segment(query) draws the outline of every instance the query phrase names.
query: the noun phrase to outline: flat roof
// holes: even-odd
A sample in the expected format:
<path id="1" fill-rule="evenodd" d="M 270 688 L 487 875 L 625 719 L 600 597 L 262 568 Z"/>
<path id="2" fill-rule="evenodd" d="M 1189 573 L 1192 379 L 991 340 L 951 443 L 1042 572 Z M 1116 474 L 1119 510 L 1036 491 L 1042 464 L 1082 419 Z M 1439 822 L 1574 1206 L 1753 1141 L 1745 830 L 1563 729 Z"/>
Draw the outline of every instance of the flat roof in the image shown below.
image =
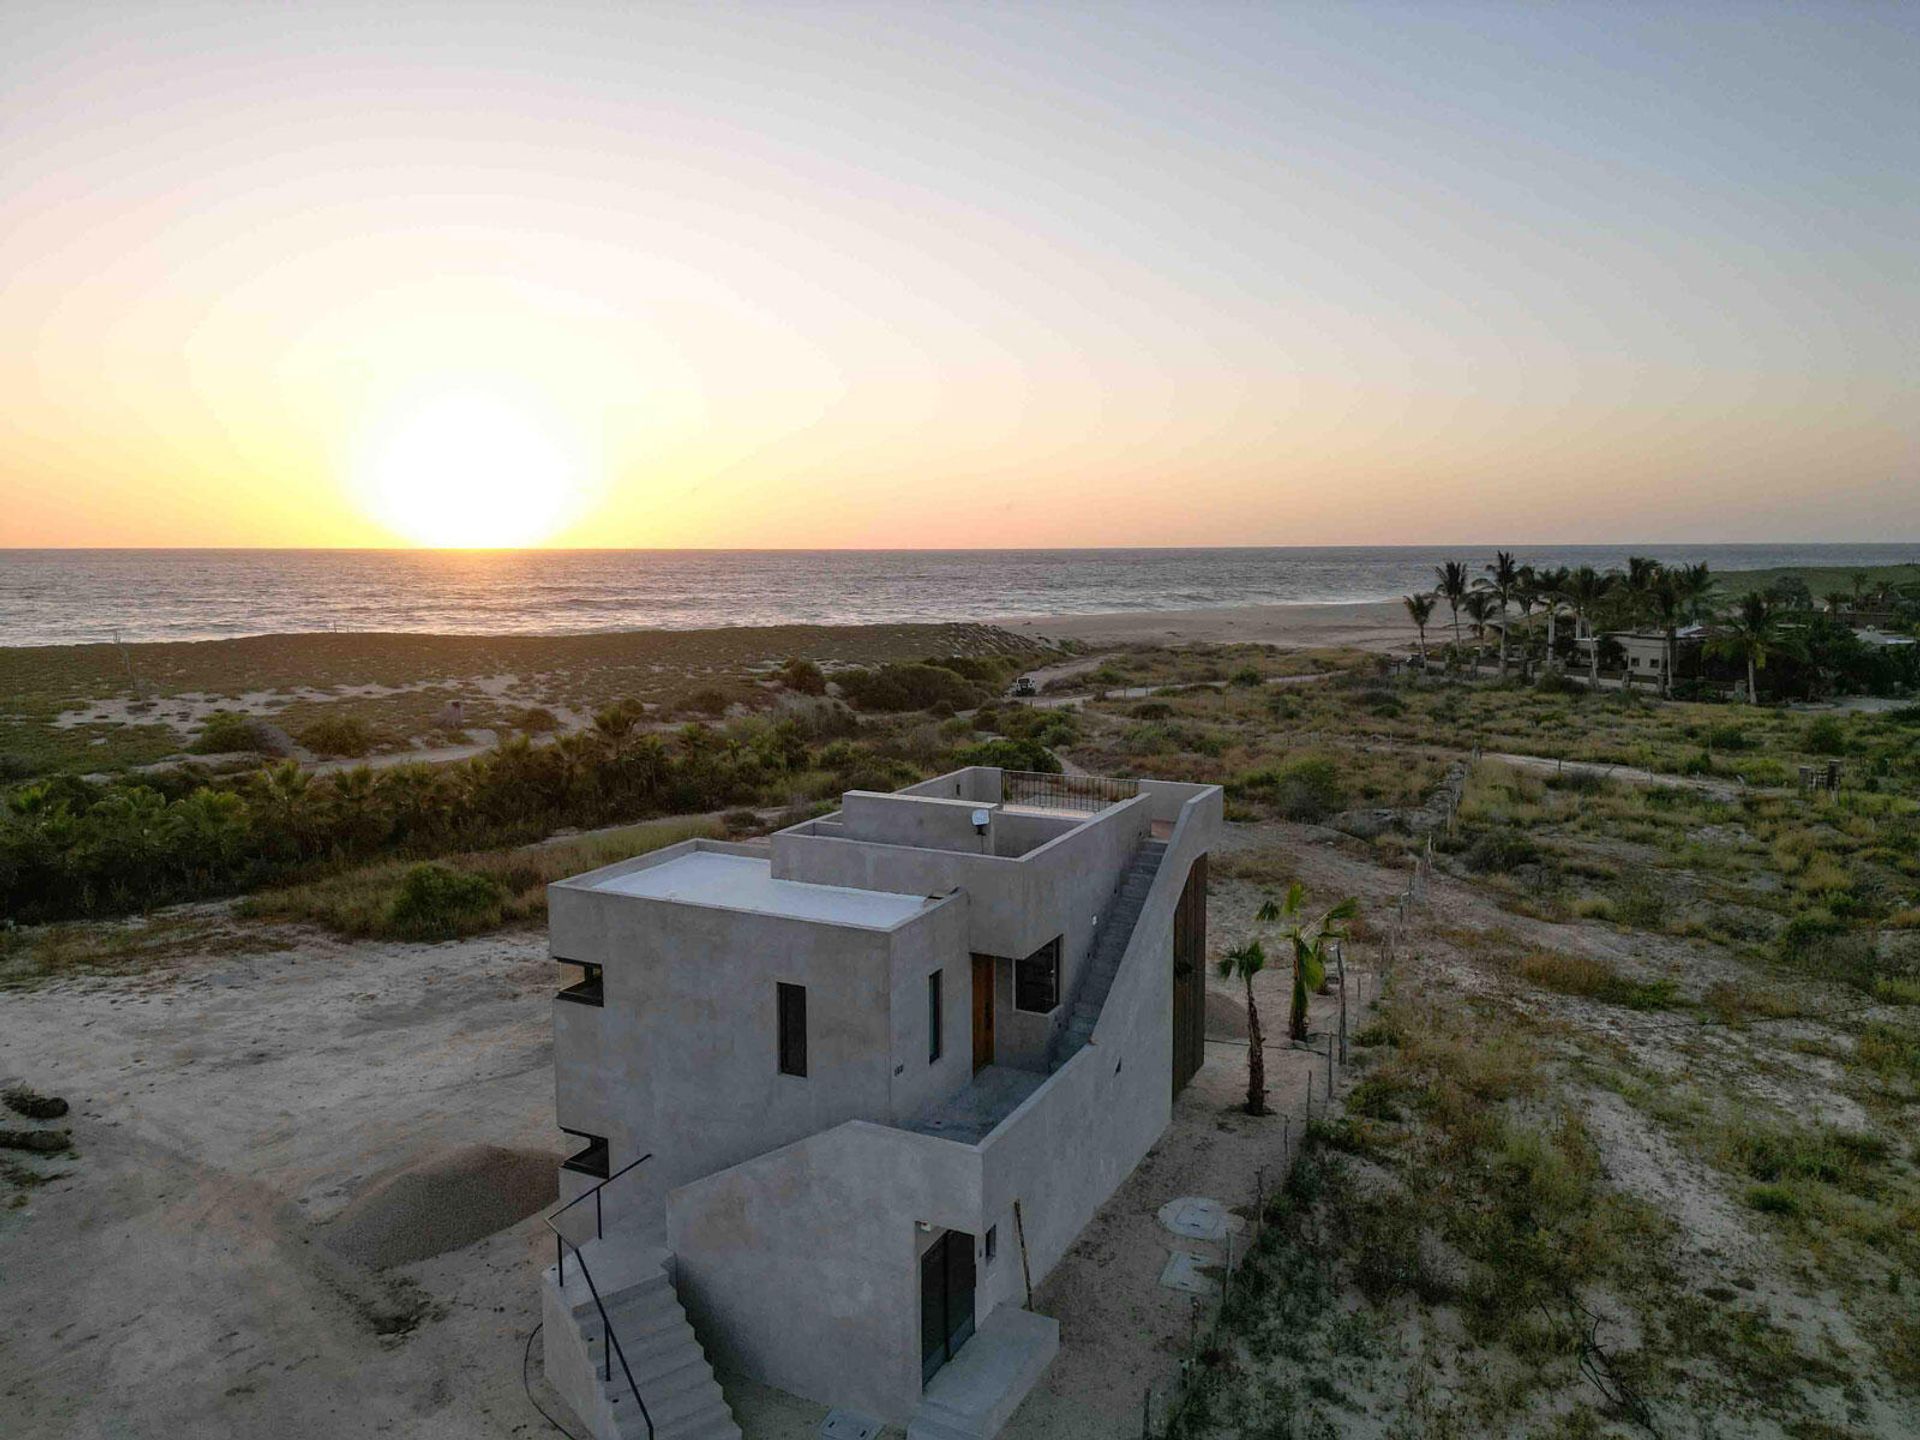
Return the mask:
<path id="1" fill-rule="evenodd" d="M 850 926 L 885 929 L 921 914 L 929 902 L 925 897 L 772 878 L 769 859 L 697 849 L 660 864 L 613 874 L 592 883 L 590 888 L 600 891 Z"/>

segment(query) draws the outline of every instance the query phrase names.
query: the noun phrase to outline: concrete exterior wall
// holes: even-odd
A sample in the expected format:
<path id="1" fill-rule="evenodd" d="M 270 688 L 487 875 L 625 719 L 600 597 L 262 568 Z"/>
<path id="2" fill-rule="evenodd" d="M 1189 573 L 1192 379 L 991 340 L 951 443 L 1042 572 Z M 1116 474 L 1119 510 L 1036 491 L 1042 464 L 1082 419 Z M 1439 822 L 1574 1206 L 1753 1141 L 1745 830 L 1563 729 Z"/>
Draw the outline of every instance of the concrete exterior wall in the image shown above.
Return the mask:
<path id="1" fill-rule="evenodd" d="M 604 1007 L 555 1000 L 556 1117 L 561 1127 L 608 1137 L 613 1170 L 650 1151 L 654 1159 L 605 1193 L 607 1227 L 657 1234 L 668 1189 L 850 1119 L 906 1121 L 939 1094 L 959 1089 L 971 1073 L 963 1040 L 966 1012 L 951 1001 L 961 983 L 950 977 L 945 1053 L 939 1065 L 927 1065 L 925 976 L 964 955 L 967 897 L 952 896 L 893 930 L 864 929 L 557 885 L 550 894 L 550 922 L 556 954 L 603 965 Z M 784 981 L 807 989 L 807 1076 L 779 1073 L 776 986 Z M 563 1199 L 588 1188 L 590 1178 L 563 1171 Z M 674 846 L 656 864 L 686 850 Z"/>
<path id="2" fill-rule="evenodd" d="M 701 1338 L 716 1359 L 798 1395 L 904 1426 L 921 1399 L 918 1255 L 928 1237 L 915 1224 L 974 1232 L 977 1264 L 980 1163 L 974 1147 L 856 1121 L 687 1186 L 668 1197 L 668 1242 L 675 1255 L 677 1289 Z"/>
<path id="3" fill-rule="evenodd" d="M 775 876 L 813 883 L 921 895 L 944 895 L 958 888 L 967 891 L 971 923 L 969 948 L 976 952 L 1018 958 L 1029 954 L 1051 939 L 1064 934 L 1063 964 L 1071 971 L 1085 958 L 1096 915 L 1103 910 L 1127 860 L 1149 832 L 1155 803 L 1144 793 L 1085 820 L 1018 858 L 910 848 L 813 833 L 805 825 L 773 836 L 770 844 Z"/>
<path id="4" fill-rule="evenodd" d="M 920 1402 L 918 1253 L 939 1229 L 974 1237 L 977 1321 L 1005 1302 L 1024 1303 L 1020 1238 L 1037 1285 L 1163 1131 L 1171 1115 L 1172 918 L 1193 860 L 1216 843 L 1223 811 L 1217 788 L 1143 782 L 1137 797 L 1090 817 L 1004 816 L 1038 842 L 1020 859 L 835 837 L 804 825 L 775 837 L 767 851 L 697 841 L 609 869 L 627 875 L 703 848 L 770 858 L 769 895 L 789 880 L 916 897 L 915 906 L 888 901 L 889 926 L 839 923 L 638 893 L 595 890 L 592 875 L 551 887 L 550 924 L 555 955 L 603 966 L 604 1008 L 555 1001 L 556 1108 L 562 1126 L 608 1137 L 614 1168 L 650 1149 L 656 1158 L 606 1192 L 608 1229 L 666 1240 L 682 1302 L 714 1356 L 792 1392 L 904 1425 Z M 959 1094 L 971 1080 L 971 951 L 1016 958 L 1063 936 L 1061 1005 L 1050 1018 L 1014 1011 L 1011 963 L 996 966 L 998 1060 L 1042 1071 L 1051 1029 L 1069 1010 L 1082 967 L 1131 858 L 1157 821 L 1172 826 L 1168 847 L 1090 1041 L 976 1145 L 902 1128 L 929 1106 Z M 808 987 L 808 1076 L 779 1075 L 775 987 L 780 980 Z M 858 822 L 942 828 L 954 805 L 993 802 L 978 794 L 850 807 Z M 927 980 L 943 976 L 941 1054 L 929 1060 Z M 999 771 L 970 771 L 928 785 L 998 793 Z M 591 1183 L 562 1173 L 565 1197 Z M 995 1262 L 983 1254 L 989 1227 L 997 1233 Z M 846 914 L 845 896 L 817 914 Z"/>
<path id="5" fill-rule="evenodd" d="M 668 1240 L 677 1260 L 682 1296 L 704 1337 L 741 1370 L 796 1393 L 903 1425 L 920 1400 L 917 1255 L 931 1235 L 917 1226 L 964 1231 L 975 1240 L 977 1321 L 1002 1304 L 1025 1304 L 1021 1231 L 1034 1284 L 1040 1283 L 1165 1129 L 1171 1115 L 1172 918 L 1193 861 L 1216 843 L 1223 815 L 1219 791 L 1187 786 L 1189 793 L 1164 795 L 1176 818 L 1173 835 L 1090 1043 L 976 1145 L 855 1121 L 679 1189 L 668 1197 Z M 997 1231 L 996 1260 L 988 1265 L 983 1244 L 989 1226 Z"/>
<path id="6" fill-rule="evenodd" d="M 969 800 L 949 797 L 901 795 L 849 790 L 843 796 L 840 820 L 847 838 L 886 844 L 979 854 L 995 854 L 992 834 L 995 808 Z M 988 833 L 983 840 L 972 819 L 977 814 L 986 814 Z"/>

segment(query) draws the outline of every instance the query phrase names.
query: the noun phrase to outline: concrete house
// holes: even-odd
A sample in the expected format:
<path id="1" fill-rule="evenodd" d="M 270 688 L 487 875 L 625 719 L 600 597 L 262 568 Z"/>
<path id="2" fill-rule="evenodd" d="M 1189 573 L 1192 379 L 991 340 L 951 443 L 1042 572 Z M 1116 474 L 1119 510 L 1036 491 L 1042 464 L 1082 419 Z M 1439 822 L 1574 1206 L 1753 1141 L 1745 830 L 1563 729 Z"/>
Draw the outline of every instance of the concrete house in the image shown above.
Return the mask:
<path id="1" fill-rule="evenodd" d="M 1031 1293 L 1170 1122 L 1173 1097 L 1201 1064 L 1207 858 L 1223 823 L 1218 787 L 967 769 L 893 793 L 848 792 L 839 811 L 752 844 L 692 841 L 558 883 L 549 889 L 551 953 L 578 976 L 554 1003 L 556 1118 L 580 1143 L 563 1168 L 555 1264 L 543 1274 L 547 1375 L 596 1437 L 737 1436 L 709 1360 L 793 1393 L 908 1429 L 914 1440 L 992 1436 L 1058 1350 L 1057 1323 L 1030 1310 Z"/>

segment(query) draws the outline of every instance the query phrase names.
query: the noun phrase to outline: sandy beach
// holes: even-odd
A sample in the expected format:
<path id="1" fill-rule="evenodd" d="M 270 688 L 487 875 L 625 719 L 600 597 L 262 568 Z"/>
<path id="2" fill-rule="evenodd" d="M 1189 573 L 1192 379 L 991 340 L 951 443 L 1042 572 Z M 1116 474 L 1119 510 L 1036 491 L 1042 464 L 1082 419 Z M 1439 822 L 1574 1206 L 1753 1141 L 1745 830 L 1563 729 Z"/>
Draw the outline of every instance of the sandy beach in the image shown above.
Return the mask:
<path id="1" fill-rule="evenodd" d="M 1357 603 L 1279 604 L 1173 610 L 1140 610 L 1092 614 L 1010 616 L 996 622 L 1019 634 L 1094 644 L 1167 644 L 1249 642 L 1301 648 L 1342 646 L 1383 651 L 1410 643 L 1414 632 L 1399 601 Z"/>

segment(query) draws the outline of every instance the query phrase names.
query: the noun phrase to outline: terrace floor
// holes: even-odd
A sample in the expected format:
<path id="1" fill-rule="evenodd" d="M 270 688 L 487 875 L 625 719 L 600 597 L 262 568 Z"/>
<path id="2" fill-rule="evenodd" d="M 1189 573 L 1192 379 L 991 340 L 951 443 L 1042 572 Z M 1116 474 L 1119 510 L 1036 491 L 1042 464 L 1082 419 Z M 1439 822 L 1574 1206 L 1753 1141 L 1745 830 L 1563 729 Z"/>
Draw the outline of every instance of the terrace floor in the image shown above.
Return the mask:
<path id="1" fill-rule="evenodd" d="M 958 1093 L 926 1109 L 904 1128 L 920 1133 L 952 1139 L 969 1144 L 978 1143 L 1030 1096 L 1049 1077 L 1045 1074 L 1007 1066 L 990 1065 L 977 1072 L 970 1083 Z"/>

